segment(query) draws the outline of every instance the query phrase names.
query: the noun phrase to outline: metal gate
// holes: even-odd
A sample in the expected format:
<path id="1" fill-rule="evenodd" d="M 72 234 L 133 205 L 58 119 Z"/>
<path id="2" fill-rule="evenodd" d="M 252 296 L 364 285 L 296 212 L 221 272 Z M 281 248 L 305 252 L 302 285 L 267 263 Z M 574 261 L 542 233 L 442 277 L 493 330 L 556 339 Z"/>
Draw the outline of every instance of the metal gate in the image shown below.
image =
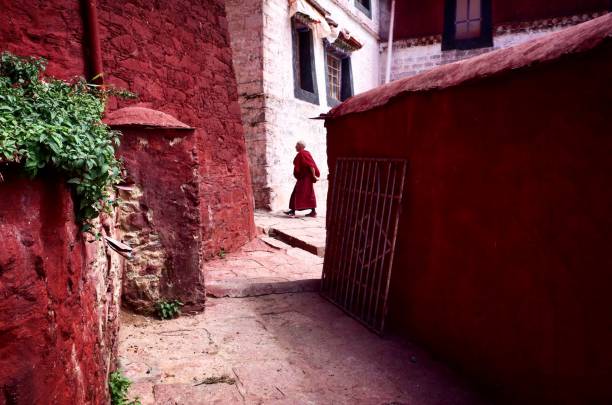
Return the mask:
<path id="1" fill-rule="evenodd" d="M 324 296 L 370 328 L 379 333 L 383 332 L 387 310 L 389 286 L 397 233 L 398 223 L 407 165 L 406 160 L 350 158 L 341 158 L 337 160 L 330 191 L 331 203 L 328 211 L 327 238 L 321 291 Z"/>

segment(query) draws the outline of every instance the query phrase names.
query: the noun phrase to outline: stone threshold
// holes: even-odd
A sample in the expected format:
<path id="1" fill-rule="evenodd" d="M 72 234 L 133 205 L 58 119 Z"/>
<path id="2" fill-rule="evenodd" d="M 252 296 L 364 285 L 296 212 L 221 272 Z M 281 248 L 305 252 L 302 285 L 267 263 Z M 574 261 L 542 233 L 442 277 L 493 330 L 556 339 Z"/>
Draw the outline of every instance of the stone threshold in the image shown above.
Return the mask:
<path id="1" fill-rule="evenodd" d="M 326 231 L 325 228 L 325 217 L 312 218 L 300 216 L 294 218 L 286 216 L 281 213 L 264 213 L 258 212 L 256 216 L 256 223 L 259 231 L 264 234 L 272 238 L 276 239 L 293 247 L 298 248 L 317 256 L 323 258 L 325 254 Z"/>
<path id="2" fill-rule="evenodd" d="M 281 241 L 268 236 L 262 235 L 245 246 L 237 252 L 231 253 L 225 257 L 212 260 L 206 263 L 204 268 L 206 280 L 206 296 L 213 298 L 233 298 L 254 297 L 266 295 L 311 292 L 318 292 L 320 287 L 323 259 L 304 250 L 293 247 Z"/>

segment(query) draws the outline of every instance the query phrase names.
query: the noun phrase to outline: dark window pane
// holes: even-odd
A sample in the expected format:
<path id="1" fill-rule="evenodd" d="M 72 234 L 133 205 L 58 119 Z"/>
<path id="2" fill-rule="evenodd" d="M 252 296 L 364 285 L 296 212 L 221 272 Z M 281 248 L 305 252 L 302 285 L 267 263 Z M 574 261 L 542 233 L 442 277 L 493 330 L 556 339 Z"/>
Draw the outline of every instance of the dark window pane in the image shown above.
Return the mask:
<path id="1" fill-rule="evenodd" d="M 456 23 L 456 38 L 459 39 L 467 38 L 468 36 L 468 25 L 466 22 Z"/>
<path id="2" fill-rule="evenodd" d="M 476 38 L 480 36 L 481 30 L 481 25 L 480 21 L 471 21 L 468 25 L 467 35 L 471 38 Z"/>
<path id="3" fill-rule="evenodd" d="M 368 17 L 372 19 L 372 14 L 371 1 L 369 0 L 355 0 L 355 5 L 358 10 L 359 10 Z"/>
<path id="4" fill-rule="evenodd" d="M 455 36 L 456 39 L 467 39 L 479 37 L 481 32 L 481 0 L 456 0 Z"/>
<path id="5" fill-rule="evenodd" d="M 468 0 L 456 0 L 456 20 L 457 22 L 464 21 L 468 19 Z"/>
<path id="6" fill-rule="evenodd" d="M 481 1 L 479 0 L 470 0 L 469 3 L 469 18 L 472 19 L 480 19 L 481 17 Z"/>
<path id="7" fill-rule="evenodd" d="M 298 54 L 299 60 L 298 64 L 299 72 L 300 86 L 302 89 L 310 92 L 314 92 L 313 73 L 311 69 L 312 65 L 311 61 L 312 57 L 311 50 L 311 44 L 312 38 L 310 30 L 298 30 Z"/>
<path id="8" fill-rule="evenodd" d="M 368 10 L 372 9 L 370 8 L 370 0 L 357 0 L 358 3 L 363 7 Z"/>
<path id="9" fill-rule="evenodd" d="M 342 66 L 341 75 L 342 79 L 341 84 L 341 100 L 343 101 L 347 99 L 353 95 L 352 70 L 351 65 L 351 61 L 350 57 L 345 57 L 347 58 L 342 59 Z"/>

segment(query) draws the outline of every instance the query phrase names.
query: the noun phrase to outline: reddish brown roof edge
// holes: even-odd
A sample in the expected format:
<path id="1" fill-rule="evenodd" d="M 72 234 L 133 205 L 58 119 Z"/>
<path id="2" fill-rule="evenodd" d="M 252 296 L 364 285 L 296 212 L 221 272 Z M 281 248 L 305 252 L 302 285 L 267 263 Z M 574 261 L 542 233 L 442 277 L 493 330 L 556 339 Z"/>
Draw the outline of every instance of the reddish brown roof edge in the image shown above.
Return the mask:
<path id="1" fill-rule="evenodd" d="M 594 48 L 601 44 L 606 38 L 612 37 L 612 12 L 605 15 L 572 27 L 561 30 L 519 45 L 490 52 L 482 55 L 439 67 L 418 75 L 398 80 L 378 87 L 350 98 L 332 109 L 325 115 L 327 119 L 334 119 L 348 114 L 366 111 L 386 104 L 393 98 L 406 93 L 448 88 L 474 79 L 486 77 L 544 62 L 555 60 L 563 55 L 584 52 Z"/>
<path id="2" fill-rule="evenodd" d="M 193 130 L 193 128 L 170 115 L 160 111 L 138 106 L 129 106 L 113 111 L 107 114 L 103 121 L 106 124 L 112 127 L 134 127 L 155 128 L 174 129 Z"/>

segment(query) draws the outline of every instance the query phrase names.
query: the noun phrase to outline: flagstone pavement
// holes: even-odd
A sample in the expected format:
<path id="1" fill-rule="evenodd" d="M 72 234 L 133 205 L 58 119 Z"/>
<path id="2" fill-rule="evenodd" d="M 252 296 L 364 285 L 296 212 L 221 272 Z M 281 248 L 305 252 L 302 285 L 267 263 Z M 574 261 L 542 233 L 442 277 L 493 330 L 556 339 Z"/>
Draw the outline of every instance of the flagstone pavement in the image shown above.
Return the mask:
<path id="1" fill-rule="evenodd" d="M 237 251 L 207 262 L 204 267 L 208 298 L 204 313 L 163 321 L 123 312 L 119 348 L 120 366 L 127 377 L 133 381 L 129 397 L 139 397 L 142 404 L 181 405 L 218 404 L 290 404 L 475 405 L 485 403 L 471 387 L 455 374 L 412 343 L 392 337 L 378 337 L 318 294 L 323 262 L 325 232 L 325 218 L 289 218 L 275 213 L 257 213 L 256 222 L 261 232 L 260 236 Z M 278 231 L 290 236 L 278 236 Z"/>
<path id="2" fill-rule="evenodd" d="M 219 404 L 349 404 L 474 405 L 484 403 L 475 391 L 443 365 L 433 360 L 423 351 L 411 343 L 391 338 L 381 338 L 371 332 L 315 293 L 290 293 L 256 297 L 209 299 L 205 313 L 164 321 L 123 313 L 119 348 L 120 364 L 126 376 L 134 382 L 129 393 L 131 398 L 138 396 L 143 404 L 182 405 Z"/>

